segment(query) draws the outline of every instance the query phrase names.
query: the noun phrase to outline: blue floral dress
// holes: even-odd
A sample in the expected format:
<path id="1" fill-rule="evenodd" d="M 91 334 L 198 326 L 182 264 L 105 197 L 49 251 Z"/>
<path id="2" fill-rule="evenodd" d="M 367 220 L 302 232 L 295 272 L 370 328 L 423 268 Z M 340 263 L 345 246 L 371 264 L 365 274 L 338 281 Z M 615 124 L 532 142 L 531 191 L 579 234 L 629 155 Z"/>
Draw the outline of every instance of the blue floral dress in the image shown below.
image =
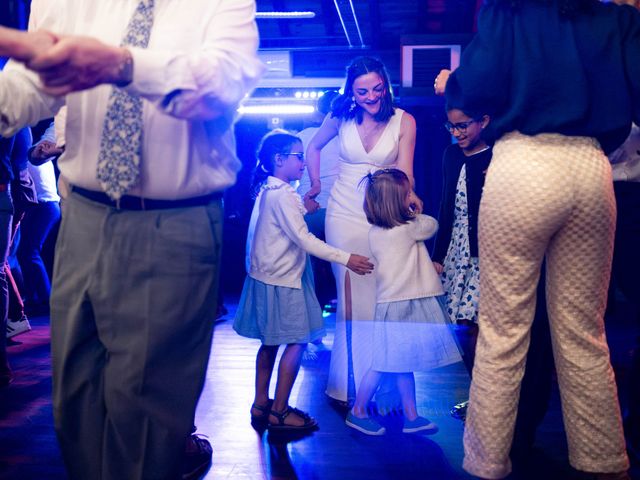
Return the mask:
<path id="1" fill-rule="evenodd" d="M 443 280 L 443 285 L 446 295 L 446 309 L 453 323 L 461 319 L 465 319 L 477 322 L 478 316 L 479 284 L 479 262 L 477 257 L 471 257 L 468 230 L 468 210 L 466 184 L 466 165 L 462 165 L 456 188 L 455 211 L 451 240 L 444 263 Z"/>

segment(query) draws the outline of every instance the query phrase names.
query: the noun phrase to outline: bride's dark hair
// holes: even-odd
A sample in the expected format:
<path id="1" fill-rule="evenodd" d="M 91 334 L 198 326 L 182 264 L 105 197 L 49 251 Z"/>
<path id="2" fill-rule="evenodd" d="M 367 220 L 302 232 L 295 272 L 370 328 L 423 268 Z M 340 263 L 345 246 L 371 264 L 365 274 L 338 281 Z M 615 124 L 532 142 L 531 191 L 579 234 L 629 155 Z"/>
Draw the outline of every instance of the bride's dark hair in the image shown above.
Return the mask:
<path id="1" fill-rule="evenodd" d="M 353 99 L 353 84 L 356 79 L 361 76 L 373 72 L 378 74 L 382 80 L 384 85 L 384 92 L 381 98 L 381 103 L 380 110 L 373 118 L 378 122 L 385 122 L 394 115 L 393 100 L 393 93 L 388 73 L 383 63 L 378 59 L 371 57 L 356 57 L 347 68 L 347 75 L 344 88 L 344 93 L 332 101 L 332 117 L 336 117 L 342 119 L 350 119 L 355 118 L 358 124 L 362 122 L 362 109 L 356 105 Z"/>

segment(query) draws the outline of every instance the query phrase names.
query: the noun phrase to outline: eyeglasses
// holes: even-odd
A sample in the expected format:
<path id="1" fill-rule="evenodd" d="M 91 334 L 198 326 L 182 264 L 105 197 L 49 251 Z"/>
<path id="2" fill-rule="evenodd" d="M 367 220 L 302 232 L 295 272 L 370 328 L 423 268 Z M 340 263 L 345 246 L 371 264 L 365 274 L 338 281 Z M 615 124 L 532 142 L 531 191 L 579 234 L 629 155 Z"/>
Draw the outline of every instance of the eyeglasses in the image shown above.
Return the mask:
<path id="1" fill-rule="evenodd" d="M 462 134 L 465 134 L 469 125 L 477 122 L 473 119 L 466 122 L 455 123 L 447 122 L 444 125 L 445 129 L 451 134 L 453 134 L 455 130 Z"/>
<path id="2" fill-rule="evenodd" d="M 285 155 L 287 156 L 292 155 L 298 157 L 298 160 L 302 161 L 303 159 L 304 161 L 304 153 L 302 152 L 291 152 L 289 153 L 284 153 L 281 155 Z"/>

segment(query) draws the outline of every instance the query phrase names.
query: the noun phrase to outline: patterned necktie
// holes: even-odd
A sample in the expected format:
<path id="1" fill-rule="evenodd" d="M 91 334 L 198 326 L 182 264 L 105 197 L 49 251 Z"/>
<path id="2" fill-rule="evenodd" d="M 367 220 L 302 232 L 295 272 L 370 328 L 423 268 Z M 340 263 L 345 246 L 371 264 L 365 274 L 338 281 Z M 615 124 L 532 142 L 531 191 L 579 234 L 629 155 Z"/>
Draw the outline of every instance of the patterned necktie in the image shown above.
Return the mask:
<path id="1" fill-rule="evenodd" d="M 139 180 L 143 125 L 142 116 L 142 99 L 137 96 L 133 96 L 120 88 L 114 87 L 109 97 L 102 134 L 97 167 L 97 178 L 102 188 L 110 198 L 117 200 Z M 147 47 L 153 22 L 153 6 L 154 0 L 141 0 L 130 21 L 120 46 Z"/>

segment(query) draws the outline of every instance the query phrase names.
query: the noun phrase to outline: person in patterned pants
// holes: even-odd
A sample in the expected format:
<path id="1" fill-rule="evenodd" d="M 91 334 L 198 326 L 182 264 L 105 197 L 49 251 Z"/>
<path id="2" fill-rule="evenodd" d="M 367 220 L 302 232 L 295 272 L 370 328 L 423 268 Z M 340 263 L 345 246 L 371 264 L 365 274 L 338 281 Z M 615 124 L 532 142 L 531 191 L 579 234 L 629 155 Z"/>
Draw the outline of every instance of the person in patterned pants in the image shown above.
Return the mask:
<path id="1" fill-rule="evenodd" d="M 615 203 L 608 160 L 594 139 L 547 134 L 531 137 L 511 132 L 498 141 L 487 176 L 480 208 L 479 241 L 481 268 L 480 330 L 465 435 L 465 466 L 488 478 L 502 478 L 510 471 L 509 452 L 535 306 L 536 287 L 543 258 L 547 258 L 546 286 L 548 310 L 571 464 L 580 470 L 617 472 L 628 468 L 614 376 L 610 363 L 603 321 L 612 256 L 615 219 Z"/>
<path id="2" fill-rule="evenodd" d="M 616 209 L 610 167 L 606 156 L 625 141 L 632 123 L 640 118 L 640 12 L 631 7 L 589 0 L 487 0 L 478 17 L 478 33 L 462 54 L 460 65 L 453 73 L 439 73 L 434 85 L 437 94 L 444 88 L 448 103 L 456 96 L 462 109 L 479 109 L 493 118 L 482 134 L 487 142 L 495 142 L 492 161 L 488 169 L 479 214 L 480 301 L 479 310 L 479 335 L 464 438 L 465 456 L 462 467 L 473 475 L 490 479 L 504 478 L 512 471 L 509 456 L 535 305 L 535 293 L 542 263 L 546 261 L 546 289 L 548 314 L 571 465 L 598 478 L 628 479 L 629 468 L 614 377 L 610 362 L 603 321 L 612 256 Z"/>

